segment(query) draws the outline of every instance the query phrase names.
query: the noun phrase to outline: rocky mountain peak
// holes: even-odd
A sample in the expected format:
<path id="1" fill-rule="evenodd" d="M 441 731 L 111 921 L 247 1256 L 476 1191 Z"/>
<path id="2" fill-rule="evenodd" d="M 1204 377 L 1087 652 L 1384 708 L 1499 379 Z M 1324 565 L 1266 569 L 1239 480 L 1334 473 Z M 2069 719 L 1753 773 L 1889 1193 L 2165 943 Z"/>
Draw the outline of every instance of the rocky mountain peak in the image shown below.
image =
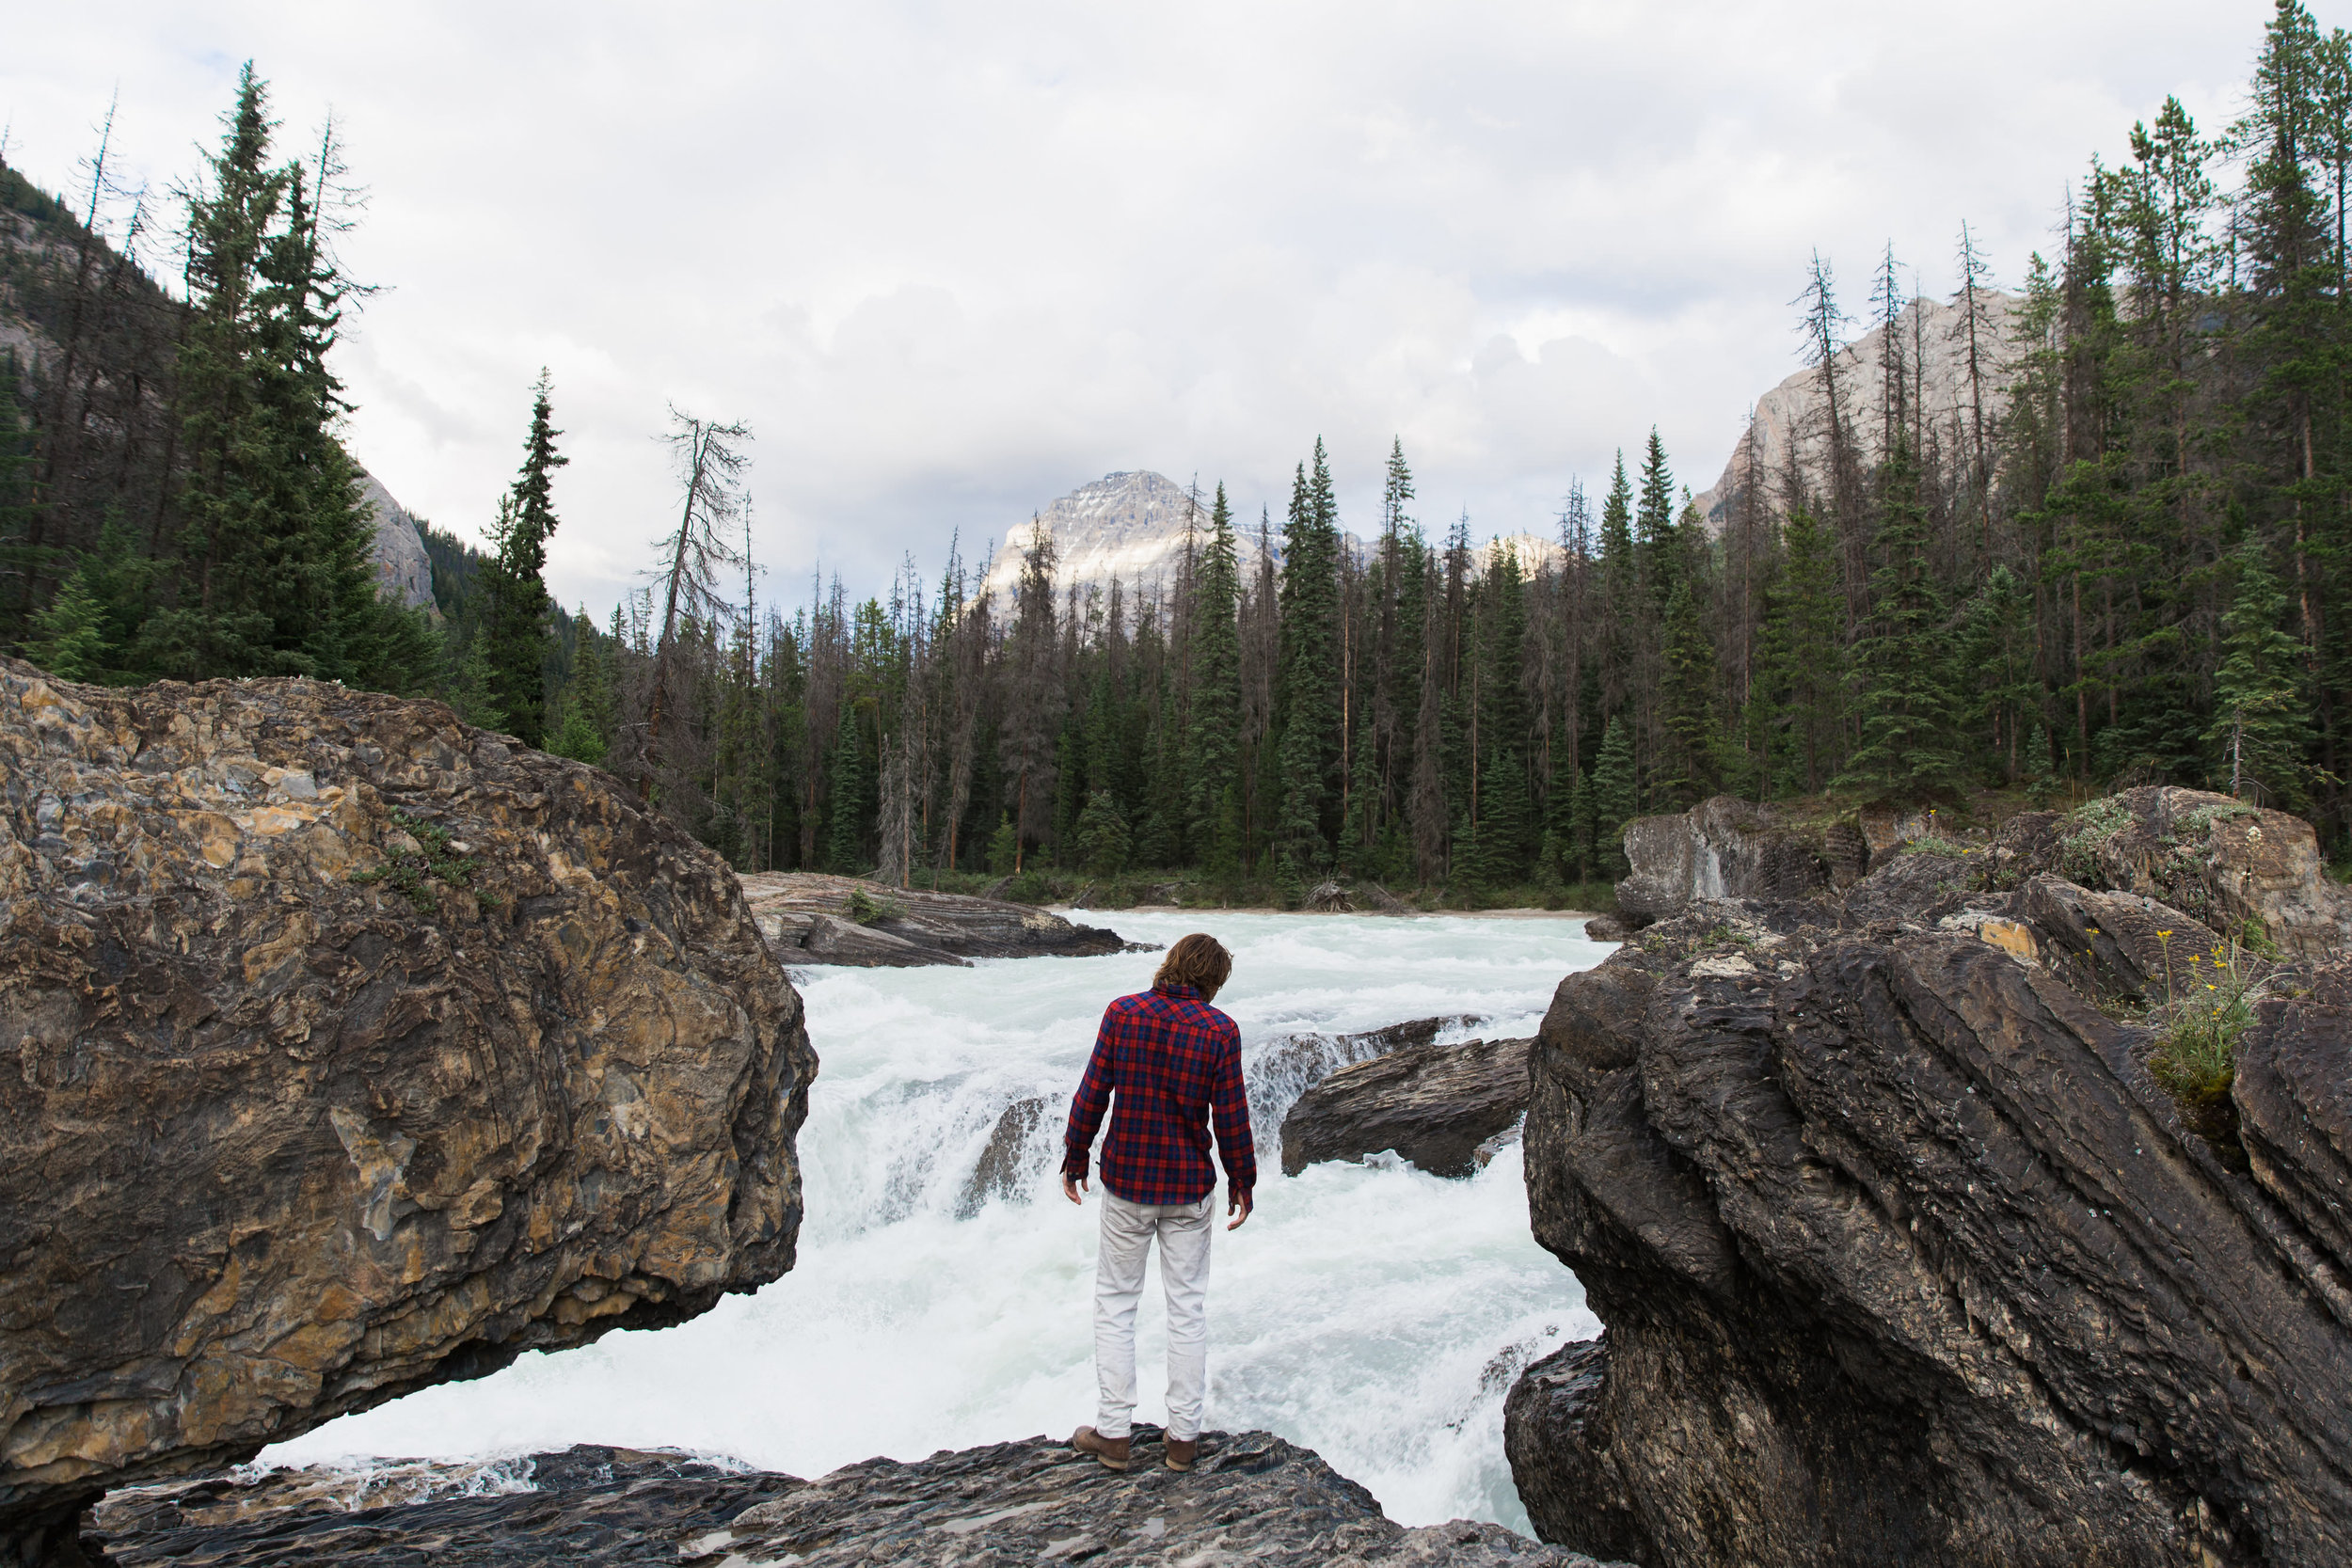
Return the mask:
<path id="1" fill-rule="evenodd" d="M 1923 410 L 1927 436 L 1948 457 L 1968 448 L 1979 398 L 1986 433 L 2007 406 L 2014 319 L 2026 303 L 2021 295 L 1982 289 L 1975 296 L 1975 386 L 1970 375 L 1970 314 L 1962 302 L 1915 299 L 1896 320 L 1897 359 L 1909 386 L 1908 398 Z M 1711 528 L 1719 531 L 1730 521 L 1737 498 L 1753 490 L 1780 502 L 1793 470 L 1809 493 L 1826 489 L 1829 472 L 1827 399 L 1820 368 L 1807 365 L 1756 400 L 1752 437 L 1737 443 L 1719 479 L 1694 499 Z M 1850 342 L 1836 355 L 1834 372 L 1848 436 L 1857 461 L 1866 467 L 1884 456 L 1883 424 L 1879 413 L 1889 356 L 1887 327 L 1879 326 Z"/>
<path id="2" fill-rule="evenodd" d="M 1169 588 L 1181 573 L 1187 528 L 1205 537 L 1208 525 L 1209 497 L 1194 498 L 1166 476 L 1148 470 L 1112 472 L 1055 500 L 1030 518 L 1011 527 L 987 570 L 986 584 L 1001 603 L 1009 603 L 1017 590 L 1024 557 L 1041 526 L 1049 532 L 1057 550 L 1057 588 L 1065 590 L 1073 583 L 1106 588 L 1114 578 L 1133 587 Z"/>

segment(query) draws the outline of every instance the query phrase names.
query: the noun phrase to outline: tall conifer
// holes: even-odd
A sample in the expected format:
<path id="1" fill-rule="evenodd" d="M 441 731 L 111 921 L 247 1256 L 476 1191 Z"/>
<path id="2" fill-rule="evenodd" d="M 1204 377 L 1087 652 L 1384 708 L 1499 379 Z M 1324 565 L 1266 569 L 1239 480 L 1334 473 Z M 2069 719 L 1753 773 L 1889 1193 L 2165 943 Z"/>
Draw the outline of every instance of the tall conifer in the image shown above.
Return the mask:
<path id="1" fill-rule="evenodd" d="M 556 450 L 548 378 L 545 369 L 533 388 L 533 404 L 521 469 L 501 504 L 492 540 L 493 554 L 484 572 L 485 615 L 477 636 L 485 639 L 493 689 L 516 736 L 531 746 L 546 744 L 545 674 L 551 636 L 549 618 L 552 605 L 543 579 L 548 540 L 558 525 L 551 497 L 553 471 L 570 461 Z"/>

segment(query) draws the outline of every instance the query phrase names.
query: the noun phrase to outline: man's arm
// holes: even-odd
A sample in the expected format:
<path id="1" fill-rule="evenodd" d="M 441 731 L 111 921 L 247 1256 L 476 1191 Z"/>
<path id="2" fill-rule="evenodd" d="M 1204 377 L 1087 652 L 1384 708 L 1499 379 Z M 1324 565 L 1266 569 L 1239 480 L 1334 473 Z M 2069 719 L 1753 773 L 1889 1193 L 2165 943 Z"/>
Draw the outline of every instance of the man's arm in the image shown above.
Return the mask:
<path id="1" fill-rule="evenodd" d="M 1080 1202 L 1079 1190 L 1088 1187 L 1090 1148 L 1110 1101 L 1113 1085 L 1113 1011 L 1106 1009 L 1089 1059 L 1073 1101 L 1065 1135 L 1065 1157 L 1062 1169 L 1062 1188 L 1073 1203 Z"/>
<path id="2" fill-rule="evenodd" d="M 1216 1144 L 1227 1176 L 1230 1213 L 1238 1213 L 1227 1228 L 1236 1228 L 1249 1217 L 1257 1174 L 1245 1081 L 1242 1072 L 1238 1030 L 1230 1023 L 1212 1093 L 1212 1115 Z"/>

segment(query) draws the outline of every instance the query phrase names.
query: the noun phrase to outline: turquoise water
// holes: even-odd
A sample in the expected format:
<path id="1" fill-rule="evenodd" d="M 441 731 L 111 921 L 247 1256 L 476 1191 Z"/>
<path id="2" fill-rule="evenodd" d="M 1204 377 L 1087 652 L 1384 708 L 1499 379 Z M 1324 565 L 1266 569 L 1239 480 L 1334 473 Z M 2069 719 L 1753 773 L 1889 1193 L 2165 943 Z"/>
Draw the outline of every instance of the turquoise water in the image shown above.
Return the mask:
<path id="1" fill-rule="evenodd" d="M 593 1347 L 525 1357 L 495 1377 L 427 1390 L 267 1450 L 265 1463 L 505 1453 L 586 1441 L 711 1451 L 807 1477 L 879 1453 L 912 1460 L 940 1449 L 1070 1430 L 1092 1417 L 1090 1301 L 1095 1211 L 1070 1207 L 1054 1187 L 1059 1127 L 1105 1000 L 1148 984 L 1157 954 L 985 962 L 969 969 L 800 971 L 811 1037 L 823 1062 L 800 1143 L 808 1209 L 796 1269 L 783 1279 L 674 1329 L 610 1335 Z M 1443 1181 L 1392 1162 L 1317 1166 L 1286 1180 L 1271 1143 L 1261 1146 L 1260 1205 L 1247 1227 L 1216 1238 L 1211 1286 L 1211 1427 L 1263 1427 L 1316 1449 L 1407 1525 L 1468 1515 L 1527 1528 L 1502 1451 L 1502 1400 L 1519 1365 L 1564 1340 L 1598 1332 L 1574 1277 L 1531 1241 L 1517 1146 L 1469 1180 Z M 1297 1034 L 1335 1035 L 1431 1015 L 1478 1013 L 1486 1021 L 1441 1038 L 1532 1035 L 1559 978 L 1607 955 L 1574 921 L 1129 912 L 1098 917 L 1130 938 L 1162 942 L 1205 928 L 1233 948 L 1236 971 L 1218 1002 L 1242 1026 L 1258 1121 L 1272 1126 L 1295 1092 Z M 975 1202 L 969 1179 L 1005 1107 L 1031 1096 L 1050 1107 L 1025 1148 L 1019 1192 Z M 1144 1297 L 1139 1419 L 1157 1421 L 1161 1317 L 1154 1283 Z"/>

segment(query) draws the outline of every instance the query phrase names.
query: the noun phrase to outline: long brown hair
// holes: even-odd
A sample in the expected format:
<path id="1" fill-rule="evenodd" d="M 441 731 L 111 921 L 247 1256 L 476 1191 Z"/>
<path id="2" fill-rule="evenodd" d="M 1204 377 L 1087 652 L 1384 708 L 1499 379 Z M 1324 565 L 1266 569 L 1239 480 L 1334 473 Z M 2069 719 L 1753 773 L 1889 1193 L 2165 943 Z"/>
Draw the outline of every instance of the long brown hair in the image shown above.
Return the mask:
<path id="1" fill-rule="evenodd" d="M 1211 1001 L 1231 974 L 1232 955 L 1221 943 L 1204 932 L 1185 935 L 1173 943 L 1157 970 L 1152 982 L 1155 989 L 1177 985 L 1188 986 L 1198 990 L 1203 1001 Z"/>

